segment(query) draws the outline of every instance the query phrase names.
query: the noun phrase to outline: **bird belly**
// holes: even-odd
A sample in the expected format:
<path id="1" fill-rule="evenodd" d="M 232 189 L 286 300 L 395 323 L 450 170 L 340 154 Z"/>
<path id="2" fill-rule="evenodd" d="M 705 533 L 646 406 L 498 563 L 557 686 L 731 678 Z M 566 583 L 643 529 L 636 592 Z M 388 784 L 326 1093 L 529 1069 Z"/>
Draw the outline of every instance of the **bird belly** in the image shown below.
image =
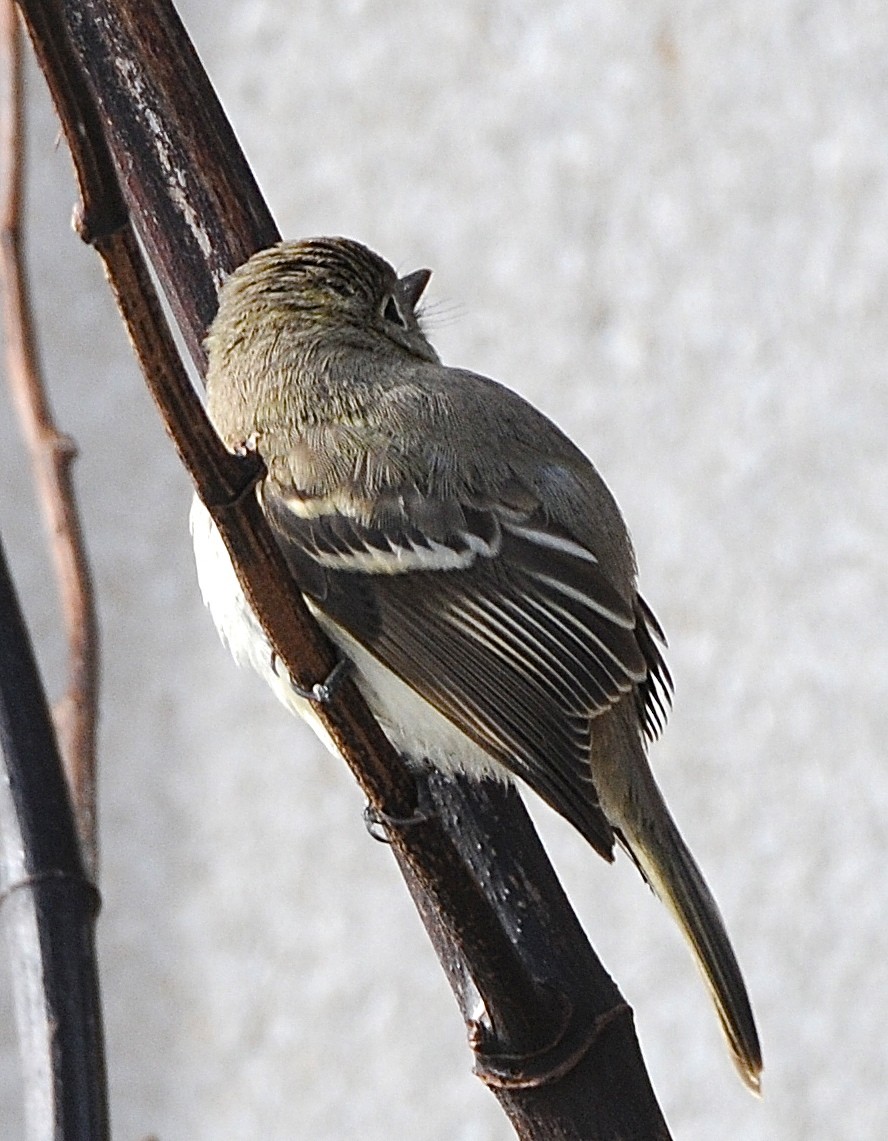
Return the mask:
<path id="1" fill-rule="evenodd" d="M 414 768 L 428 764 L 445 773 L 461 772 L 477 779 L 511 780 L 510 773 L 319 609 L 307 598 L 309 609 L 338 650 L 353 663 L 355 681 L 392 745 Z M 251 666 L 268 684 L 281 702 L 291 711 L 304 719 L 333 754 L 339 753 L 317 714 L 315 704 L 294 691 L 287 671 L 274 652 L 242 590 L 222 538 L 202 502 L 195 496 L 189 516 L 200 590 L 222 640 L 240 666 Z"/>

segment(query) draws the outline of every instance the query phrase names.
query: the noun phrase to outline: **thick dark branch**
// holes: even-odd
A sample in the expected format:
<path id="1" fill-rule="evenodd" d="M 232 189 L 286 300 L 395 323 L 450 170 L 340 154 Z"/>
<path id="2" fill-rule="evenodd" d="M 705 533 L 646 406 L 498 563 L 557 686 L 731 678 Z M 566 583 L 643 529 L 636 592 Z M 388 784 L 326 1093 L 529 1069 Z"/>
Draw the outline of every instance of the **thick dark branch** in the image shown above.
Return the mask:
<path id="1" fill-rule="evenodd" d="M 49 713 L 5 560 L 0 548 L 0 748 L 5 766 L 5 779 L 0 780 L 0 899 L 11 942 L 16 1005 L 24 1067 L 27 1134 L 30 1141 L 105 1141 L 109 1136 L 100 1004 L 95 964 L 94 925 L 99 898 L 85 871 Z"/>
<path id="2" fill-rule="evenodd" d="M 584 940 L 516 796 L 497 786 L 482 791 L 433 781 L 422 797 L 349 681 L 320 712 L 387 831 L 468 1020 L 480 1074 L 494 1086 L 522 1137 L 661 1138 L 668 1136 L 644 1073 L 627 1010 Z M 63 121 L 70 144 L 79 147 L 83 124 L 102 122 L 127 202 L 196 360 L 221 276 L 277 235 L 217 101 L 171 6 L 163 0 L 68 0 L 21 0 L 46 72 L 84 73 L 101 111 L 99 115 L 65 103 L 69 86 L 51 83 Z M 177 362 L 132 235 L 124 228 L 97 241 L 141 359 L 162 382 L 154 391 L 166 408 L 167 423 L 231 551 L 248 596 L 296 682 L 306 688 L 326 677 L 334 661 L 330 648 L 306 613 L 250 491 L 261 473 L 252 457 L 229 457 L 214 444 Z M 88 135 L 87 145 L 100 164 L 99 187 L 108 183 L 102 138 Z M 87 198 L 86 218 L 114 213 Z M 66 47 L 69 35 L 76 63 L 56 59 Z M 488 1014 L 480 1019 L 476 993 L 481 993 Z"/>
<path id="3" fill-rule="evenodd" d="M 277 241 L 277 230 L 222 108 L 172 3 L 93 3 L 88 0 L 54 1 L 43 6 L 53 35 L 58 24 L 50 10 L 61 6 L 103 124 L 128 208 L 195 361 L 203 364 L 202 337 L 216 310 L 216 293 L 223 278 L 257 249 Z M 86 217 L 105 217 L 102 199 L 86 194 Z M 98 191 L 112 173 L 103 168 L 102 178 L 94 184 Z"/>
<path id="4" fill-rule="evenodd" d="M 72 464 L 77 452 L 73 441 L 56 428 L 41 375 L 26 274 L 22 225 L 24 190 L 24 142 L 21 69 L 21 38 L 13 0 L 2 0 L 2 40 L 6 57 L 0 111 L 0 160 L 3 164 L 0 210 L 0 253 L 8 381 L 29 451 L 54 562 L 68 644 L 68 677 L 66 691 L 56 711 L 56 724 L 86 864 L 95 876 L 97 862 L 96 811 L 96 736 L 98 712 L 99 638 L 91 577 L 73 489 Z"/>

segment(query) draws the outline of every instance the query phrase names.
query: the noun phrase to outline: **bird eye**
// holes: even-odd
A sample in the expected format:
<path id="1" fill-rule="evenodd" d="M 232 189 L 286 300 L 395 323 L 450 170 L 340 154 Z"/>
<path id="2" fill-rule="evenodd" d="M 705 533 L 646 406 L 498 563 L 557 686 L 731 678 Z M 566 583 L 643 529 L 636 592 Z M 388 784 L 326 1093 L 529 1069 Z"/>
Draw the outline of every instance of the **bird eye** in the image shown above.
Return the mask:
<path id="1" fill-rule="evenodd" d="M 407 324 L 393 296 L 389 295 L 384 305 L 383 312 L 384 318 L 402 328 L 406 328 Z"/>

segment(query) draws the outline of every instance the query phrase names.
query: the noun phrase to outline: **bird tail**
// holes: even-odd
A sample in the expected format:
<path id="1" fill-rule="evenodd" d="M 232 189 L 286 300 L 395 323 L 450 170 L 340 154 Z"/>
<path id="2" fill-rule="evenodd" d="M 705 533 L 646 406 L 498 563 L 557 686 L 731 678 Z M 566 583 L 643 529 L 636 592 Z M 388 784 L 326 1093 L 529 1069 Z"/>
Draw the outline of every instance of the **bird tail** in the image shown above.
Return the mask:
<path id="1" fill-rule="evenodd" d="M 651 776 L 649 794 L 659 802 L 660 811 L 649 814 L 653 805 L 648 802 L 644 816 L 648 822 L 655 821 L 654 826 L 628 828 L 621 821 L 620 838 L 632 858 L 655 893 L 673 914 L 689 944 L 712 997 L 736 1067 L 743 1081 L 755 1093 L 759 1094 L 762 1056 L 753 1014 L 745 985 L 718 908 L 693 857 L 684 842 Z"/>

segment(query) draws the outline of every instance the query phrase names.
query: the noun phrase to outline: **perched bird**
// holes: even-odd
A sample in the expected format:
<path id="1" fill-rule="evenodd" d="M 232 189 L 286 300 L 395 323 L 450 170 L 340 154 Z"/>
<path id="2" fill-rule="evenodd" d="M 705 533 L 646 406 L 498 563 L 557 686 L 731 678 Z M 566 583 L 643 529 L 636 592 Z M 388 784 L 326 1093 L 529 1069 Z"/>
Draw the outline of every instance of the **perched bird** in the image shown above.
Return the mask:
<path id="1" fill-rule="evenodd" d="M 637 588 L 634 553 L 619 508 L 592 464 L 556 426 L 511 390 L 474 373 L 444 366 L 424 334 L 415 310 L 431 273 L 422 269 L 399 279 L 391 265 L 359 243 L 341 237 L 280 243 L 256 254 L 225 281 L 208 339 L 207 408 L 227 447 L 255 446 L 268 468 L 257 495 L 291 572 L 323 629 L 353 666 L 356 681 L 393 745 L 411 763 L 479 777 L 520 777 L 573 825 L 607 861 L 617 840 L 674 915 L 689 943 L 709 988 L 739 1072 L 750 1088 L 758 1089 L 762 1057 L 747 993 L 719 911 L 661 796 L 647 761 L 646 744 L 661 728 L 671 696 L 671 680 L 660 650 L 664 635 Z M 296 693 L 244 598 L 220 536 L 197 499 L 191 519 L 200 587 L 220 633 L 238 660 L 252 664 L 285 702 L 324 734 L 311 703 Z"/>

